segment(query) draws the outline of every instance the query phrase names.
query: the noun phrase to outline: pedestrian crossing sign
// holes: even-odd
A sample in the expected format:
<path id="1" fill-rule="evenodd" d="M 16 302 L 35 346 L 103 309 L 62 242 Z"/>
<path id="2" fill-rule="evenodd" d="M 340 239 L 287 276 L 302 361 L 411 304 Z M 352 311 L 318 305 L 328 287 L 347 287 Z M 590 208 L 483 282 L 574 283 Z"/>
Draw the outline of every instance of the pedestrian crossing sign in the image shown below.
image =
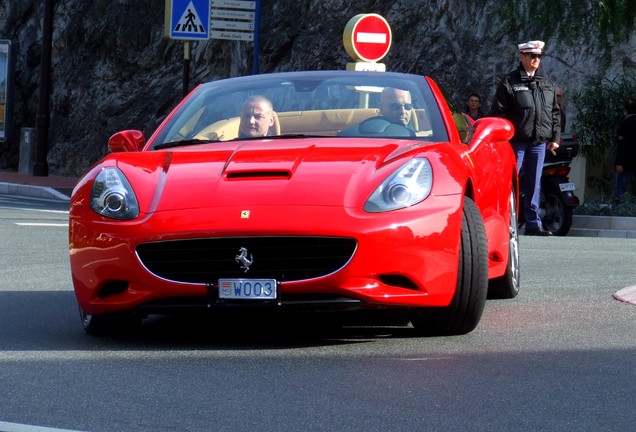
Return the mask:
<path id="1" fill-rule="evenodd" d="M 166 0 L 166 36 L 172 39 L 183 40 L 209 40 L 210 30 L 211 0 Z"/>

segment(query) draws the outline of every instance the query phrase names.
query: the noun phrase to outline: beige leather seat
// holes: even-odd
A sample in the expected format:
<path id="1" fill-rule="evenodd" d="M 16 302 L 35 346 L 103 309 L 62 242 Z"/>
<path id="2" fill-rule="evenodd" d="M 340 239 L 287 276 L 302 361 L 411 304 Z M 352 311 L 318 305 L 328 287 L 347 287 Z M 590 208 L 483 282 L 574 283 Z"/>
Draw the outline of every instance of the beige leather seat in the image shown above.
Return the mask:
<path id="1" fill-rule="evenodd" d="M 273 116 L 274 120 L 273 126 L 270 128 L 269 135 L 276 136 L 281 134 L 281 129 L 280 122 L 278 116 L 276 112 L 273 112 Z"/>
<path id="2" fill-rule="evenodd" d="M 410 116 L 410 120 L 408 125 L 411 129 L 415 131 L 419 131 L 419 125 L 418 116 L 415 108 L 411 108 Z"/>

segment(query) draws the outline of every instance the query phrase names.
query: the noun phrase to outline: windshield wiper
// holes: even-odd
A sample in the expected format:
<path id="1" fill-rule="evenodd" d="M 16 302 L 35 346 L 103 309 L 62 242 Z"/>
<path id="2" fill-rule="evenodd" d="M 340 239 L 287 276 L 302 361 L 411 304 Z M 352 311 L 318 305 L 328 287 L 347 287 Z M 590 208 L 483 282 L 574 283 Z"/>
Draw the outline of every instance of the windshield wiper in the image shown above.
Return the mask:
<path id="1" fill-rule="evenodd" d="M 169 142 L 158 144 L 152 148 L 155 150 L 178 147 L 183 146 L 203 144 L 211 143 L 226 142 L 221 140 L 207 139 L 203 140 L 199 139 L 191 139 L 189 140 L 185 140 Z M 279 135 L 260 137 L 241 137 L 229 140 L 230 141 L 243 141 L 271 139 L 282 139 L 305 138 L 316 138 L 325 137 L 325 135 L 290 134 L 283 135 Z"/>
<path id="2" fill-rule="evenodd" d="M 304 138 L 322 138 L 327 137 L 327 135 L 315 134 L 282 134 L 280 135 L 276 135 L 267 137 L 267 138 L 272 139 L 285 139 Z"/>
<path id="3" fill-rule="evenodd" d="M 194 145 L 212 143 L 216 143 L 221 142 L 220 140 L 204 139 L 206 140 L 198 139 L 191 139 L 189 140 L 185 140 L 169 142 L 158 144 L 154 146 L 155 151 L 156 150 L 183 146 Z"/>

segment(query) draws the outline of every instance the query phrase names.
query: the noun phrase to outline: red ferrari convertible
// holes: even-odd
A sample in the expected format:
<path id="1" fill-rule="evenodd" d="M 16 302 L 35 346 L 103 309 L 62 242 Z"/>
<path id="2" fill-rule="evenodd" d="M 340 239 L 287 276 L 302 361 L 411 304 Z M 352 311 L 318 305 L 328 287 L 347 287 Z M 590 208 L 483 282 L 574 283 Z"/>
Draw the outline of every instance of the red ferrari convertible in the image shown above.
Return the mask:
<path id="1" fill-rule="evenodd" d="M 421 334 L 462 334 L 472 331 L 480 320 L 487 297 L 513 298 L 519 290 L 519 259 L 517 225 L 518 182 L 514 155 L 509 144 L 514 127 L 502 118 L 483 118 L 472 124 L 430 78 L 411 74 L 341 71 L 266 74 L 215 81 L 198 86 L 168 116 L 148 140 L 141 131 L 127 130 L 114 134 L 107 143 L 111 153 L 88 170 L 74 189 L 70 209 L 70 265 L 83 328 L 91 335 L 140 324 L 145 316 L 184 309 L 210 311 L 233 308 L 325 310 L 400 309 L 406 312 L 414 329 Z"/>

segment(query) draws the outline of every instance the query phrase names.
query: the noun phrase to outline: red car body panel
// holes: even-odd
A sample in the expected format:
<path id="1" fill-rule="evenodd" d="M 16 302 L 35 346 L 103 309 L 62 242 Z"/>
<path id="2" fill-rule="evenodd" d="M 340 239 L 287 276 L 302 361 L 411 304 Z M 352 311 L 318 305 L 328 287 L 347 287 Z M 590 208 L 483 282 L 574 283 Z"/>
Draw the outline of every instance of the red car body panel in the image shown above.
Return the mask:
<path id="1" fill-rule="evenodd" d="M 375 307 L 404 307 L 447 306 L 455 293 L 464 195 L 470 195 L 480 209 L 487 233 L 490 278 L 502 276 L 507 266 L 509 210 L 508 200 L 516 181 L 514 156 L 505 139 L 489 133 L 487 120 L 483 122 L 478 139 L 464 145 L 452 123 L 452 114 L 436 86 L 429 80 L 449 133 L 449 140 L 437 143 L 400 139 L 320 137 L 231 141 L 153 150 L 159 132 L 169 124 L 174 113 L 167 118 L 141 151 L 109 154 L 89 170 L 74 189 L 71 202 L 69 237 L 72 276 L 78 303 L 86 314 L 99 314 L 128 310 L 165 298 L 209 296 L 210 284 L 177 282 L 154 275 L 140 260 L 137 249 L 140 244 L 202 238 L 307 236 L 355 238 L 355 252 L 343 267 L 330 274 L 305 280 L 280 282 L 280 291 L 285 294 L 326 294 L 354 299 Z M 433 168 L 434 181 L 429 196 L 421 202 L 398 210 L 370 213 L 363 208 L 370 195 L 390 175 L 407 161 L 416 157 L 425 157 Z M 91 189 L 97 176 L 106 167 L 117 167 L 130 183 L 139 205 L 139 215 L 131 220 L 117 220 L 97 214 L 91 207 Z M 123 286 L 115 292 L 105 295 L 105 287 Z"/>

